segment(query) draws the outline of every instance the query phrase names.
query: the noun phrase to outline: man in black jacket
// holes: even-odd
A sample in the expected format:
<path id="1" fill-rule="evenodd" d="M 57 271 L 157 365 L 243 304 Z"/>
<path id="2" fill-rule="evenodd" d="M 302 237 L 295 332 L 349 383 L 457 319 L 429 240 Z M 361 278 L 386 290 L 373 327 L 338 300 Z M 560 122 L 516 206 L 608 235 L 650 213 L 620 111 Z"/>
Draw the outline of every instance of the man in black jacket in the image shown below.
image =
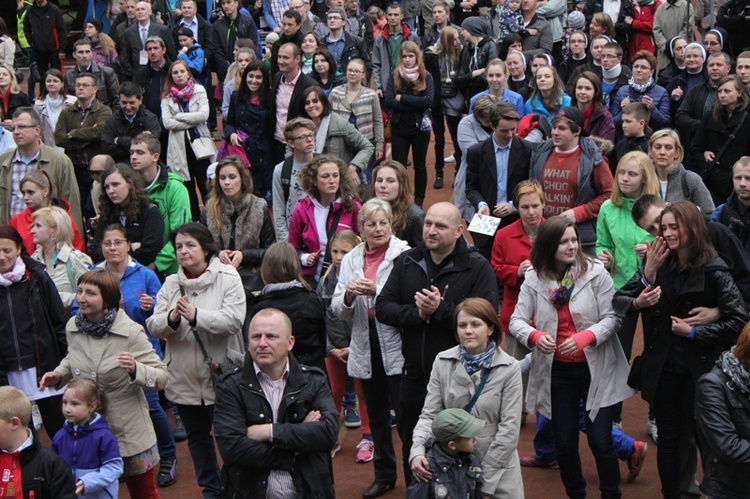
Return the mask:
<path id="1" fill-rule="evenodd" d="M 220 82 L 224 82 L 229 65 L 234 59 L 234 50 L 236 41 L 241 38 L 252 39 L 256 44 L 257 53 L 260 58 L 260 40 L 258 30 L 252 17 L 241 15 L 239 11 L 239 0 L 221 0 L 221 7 L 224 15 L 213 23 L 214 36 L 219 48 L 216 52 L 216 57 L 213 62 L 213 68 L 216 73 Z"/>
<path id="2" fill-rule="evenodd" d="M 520 118 L 513 105 L 504 102 L 497 104 L 491 115 L 493 134 L 486 140 L 472 146 L 467 153 L 466 196 L 480 215 L 488 215 L 502 218 L 500 227 L 505 227 L 519 218 L 513 204 L 513 192 L 520 181 L 528 179 L 530 160 L 532 149 L 531 145 L 516 135 Z M 490 261 L 494 237 L 476 233 L 473 238 L 478 251 Z"/>
<path id="3" fill-rule="evenodd" d="M 468 297 L 483 297 L 498 308 L 498 287 L 490 263 L 476 251 L 469 248 L 463 236 L 463 226 L 460 212 L 454 205 L 447 202 L 440 202 L 431 206 L 425 216 L 423 232 L 424 242 L 399 256 L 376 303 L 376 318 L 381 323 L 402 329 L 402 351 L 404 362 L 397 412 L 399 416 L 399 432 L 403 445 L 403 459 L 406 484 L 411 482 L 411 472 L 408 459 L 412 443 L 412 435 L 423 406 L 433 362 L 439 352 L 456 346 L 457 342 L 453 321 L 453 311 L 456 305 Z M 385 487 L 389 485 L 376 482 L 373 486 Z"/>
<path id="4" fill-rule="evenodd" d="M 125 30 L 122 37 L 123 49 L 119 60 L 124 74 L 132 79 L 139 70 L 149 63 L 146 44 L 149 37 L 158 36 L 164 41 L 169 59 L 173 61 L 177 59 L 177 54 L 174 43 L 172 32 L 165 26 L 151 20 L 152 9 L 150 3 L 145 1 L 139 1 L 135 8 L 137 23 L 131 26 Z"/>
<path id="5" fill-rule="evenodd" d="M 326 15 L 328 29 L 328 33 L 321 41 L 321 46 L 328 49 L 333 55 L 336 63 L 336 74 L 334 78 L 334 86 L 342 84 L 346 82 L 345 74 L 347 64 L 351 59 L 358 58 L 365 62 L 367 73 L 367 81 L 369 81 L 372 69 L 370 58 L 365 46 L 363 39 L 345 31 L 344 27 L 347 22 L 347 14 L 342 8 L 335 7 L 330 9 Z"/>
<path id="6" fill-rule="evenodd" d="M 94 74 L 97 78 L 97 100 L 111 108 L 113 111 L 119 109 L 118 90 L 118 81 L 113 69 L 106 66 L 101 66 L 92 60 L 93 51 L 90 40 L 82 39 L 76 41 L 73 46 L 74 50 L 73 54 L 76 64 L 72 71 L 67 71 L 64 76 L 66 91 L 69 95 L 75 95 L 75 83 L 76 75 L 83 72 Z"/>
<path id="7" fill-rule="evenodd" d="M 146 65 L 137 71 L 134 80 L 143 90 L 143 105 L 161 121 L 161 95 L 171 61 L 166 58 L 167 51 L 165 43 L 160 37 L 152 37 L 147 40 L 146 45 L 147 56 L 150 62 Z M 168 131 L 163 129 L 160 138 L 163 150 L 167 150 L 168 138 Z"/>
<path id="8" fill-rule="evenodd" d="M 159 140 L 162 128 L 158 117 L 142 106 L 143 91 L 137 83 L 131 82 L 125 82 L 120 86 L 119 93 L 120 110 L 116 111 L 108 118 L 103 130 L 101 138 L 103 151 L 117 161 L 126 161 L 130 155 L 130 147 L 132 138 L 143 132 L 148 132 Z"/>
<path id="9" fill-rule="evenodd" d="M 176 27 L 173 32 L 174 36 L 173 41 L 177 45 L 177 29 L 184 27 L 191 29 L 193 31 L 195 40 L 204 50 L 206 61 L 214 60 L 220 50 L 218 42 L 215 38 L 215 33 L 211 24 L 197 12 L 198 9 L 196 0 L 183 0 L 182 5 L 180 9 L 182 16 L 176 19 Z"/>
<path id="10" fill-rule="evenodd" d="M 214 414 L 214 429 L 224 464 L 223 474 L 226 478 L 226 497 L 233 497 L 239 493 L 243 497 L 303 497 L 327 499 L 335 497 L 330 462 L 330 454 L 338 435 L 338 413 L 335 408 L 325 373 L 317 368 L 300 365 L 291 352 L 295 342 L 290 319 L 278 309 L 264 309 L 254 316 L 249 327 L 249 347 L 242 370 L 227 375 L 217 384 Z"/>
<path id="11" fill-rule="evenodd" d="M 60 69 L 65 57 L 67 31 L 60 9 L 46 0 L 35 0 L 34 4 L 29 8 L 25 18 L 23 28 L 26 39 L 33 50 L 39 73 L 43 77 L 50 67 Z"/>

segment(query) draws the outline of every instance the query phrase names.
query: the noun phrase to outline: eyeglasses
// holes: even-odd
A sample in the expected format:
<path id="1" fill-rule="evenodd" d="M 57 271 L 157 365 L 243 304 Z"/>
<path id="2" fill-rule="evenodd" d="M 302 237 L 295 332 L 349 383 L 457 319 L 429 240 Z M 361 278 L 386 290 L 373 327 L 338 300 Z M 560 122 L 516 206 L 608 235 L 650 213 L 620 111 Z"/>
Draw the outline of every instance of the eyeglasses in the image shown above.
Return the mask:
<path id="1" fill-rule="evenodd" d="M 348 70 L 347 68 L 347 72 L 353 74 L 361 74 L 364 72 L 358 69 L 349 68 Z"/>
<path id="2" fill-rule="evenodd" d="M 18 125 L 10 127 L 10 131 L 12 132 L 21 131 L 26 129 L 30 129 L 35 128 L 40 125 Z"/>
<path id="3" fill-rule="evenodd" d="M 93 84 L 77 83 L 75 84 L 75 88 L 87 88 L 97 86 Z"/>
<path id="4" fill-rule="evenodd" d="M 720 45 L 720 42 L 716 41 L 706 41 L 705 40 L 704 45 L 711 46 L 715 46 Z"/>
<path id="5" fill-rule="evenodd" d="M 102 242 L 102 246 L 105 247 L 121 247 L 127 244 L 127 240 L 116 239 L 118 240 L 107 240 Z"/>
<path id="6" fill-rule="evenodd" d="M 610 54 L 603 54 L 599 57 L 602 59 L 615 59 L 619 56 L 611 54 Z"/>
<path id="7" fill-rule="evenodd" d="M 299 136 L 290 140 L 294 141 L 304 141 L 313 140 L 315 137 L 315 133 L 310 133 L 308 134 L 301 135 Z"/>
<path id="8" fill-rule="evenodd" d="M 89 169 L 88 172 L 91 176 L 96 176 L 101 175 L 105 172 L 102 170 L 93 170 Z"/>
<path id="9" fill-rule="evenodd" d="M 326 18 L 329 20 L 342 20 L 342 17 L 338 15 L 330 15 Z"/>

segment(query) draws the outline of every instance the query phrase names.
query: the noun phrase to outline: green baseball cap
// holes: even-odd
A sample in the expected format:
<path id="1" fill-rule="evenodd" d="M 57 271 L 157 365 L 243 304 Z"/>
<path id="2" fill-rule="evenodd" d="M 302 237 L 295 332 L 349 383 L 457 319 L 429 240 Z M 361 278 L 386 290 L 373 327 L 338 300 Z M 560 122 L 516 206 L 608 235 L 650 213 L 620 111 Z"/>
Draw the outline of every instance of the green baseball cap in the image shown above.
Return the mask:
<path id="1" fill-rule="evenodd" d="M 432 431 L 435 438 L 438 442 L 444 443 L 459 438 L 470 438 L 478 435 L 482 430 L 485 424 L 484 420 L 476 418 L 464 410 L 459 408 L 450 408 L 442 411 L 434 418 L 432 425 Z"/>

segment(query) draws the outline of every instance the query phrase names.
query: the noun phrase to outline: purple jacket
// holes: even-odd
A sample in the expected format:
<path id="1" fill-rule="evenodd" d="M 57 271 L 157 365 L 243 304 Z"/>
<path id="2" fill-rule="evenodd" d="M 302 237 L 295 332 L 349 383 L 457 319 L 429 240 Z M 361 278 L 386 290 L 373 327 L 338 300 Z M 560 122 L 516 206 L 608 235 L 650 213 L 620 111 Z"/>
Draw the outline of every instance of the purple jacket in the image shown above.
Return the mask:
<path id="1" fill-rule="evenodd" d="M 293 245 L 300 256 L 316 252 L 321 249 L 314 213 L 316 202 L 310 196 L 299 201 L 291 217 L 289 228 L 289 243 Z M 358 234 L 358 214 L 361 204 L 355 200 L 351 211 L 341 213 L 336 231 L 349 229 Z M 329 232 L 335 213 L 343 209 L 340 202 L 336 201 L 329 210 L 325 229 Z M 319 265 L 307 266 L 302 264 L 302 275 L 307 278 L 315 278 Z M 321 261 L 325 255 L 321 254 L 317 262 Z"/>
<path id="2" fill-rule="evenodd" d="M 594 136 L 609 140 L 614 142 L 615 136 L 615 127 L 613 118 L 610 112 L 603 106 L 597 105 L 594 109 L 590 118 L 588 126 L 586 130 L 591 136 Z"/>

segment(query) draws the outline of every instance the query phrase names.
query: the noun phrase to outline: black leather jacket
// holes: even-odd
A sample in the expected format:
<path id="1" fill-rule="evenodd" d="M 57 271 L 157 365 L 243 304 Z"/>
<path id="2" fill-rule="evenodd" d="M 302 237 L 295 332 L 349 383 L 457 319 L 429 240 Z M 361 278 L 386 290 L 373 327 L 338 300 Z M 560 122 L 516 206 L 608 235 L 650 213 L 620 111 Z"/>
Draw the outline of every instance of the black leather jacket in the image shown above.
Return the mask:
<path id="1" fill-rule="evenodd" d="M 274 422 L 272 409 L 262 390 L 256 375 L 252 359 L 248 353 L 242 371 L 227 375 L 216 386 L 214 430 L 223 461 L 222 480 L 223 497 L 236 499 L 265 498 L 271 469 L 291 472 L 297 498 L 333 499 L 335 495 L 330 463 L 330 450 L 337 438 L 339 428 L 338 417 L 328 385 L 327 376 L 322 370 L 298 364 L 293 355 L 289 354 L 289 373 L 281 402 L 277 412 L 279 418 Z M 273 424 L 273 442 L 262 442 L 249 439 L 246 435 L 248 427 L 256 424 Z M 303 423 L 305 416 L 312 410 L 320 411 L 321 417 L 318 422 Z"/>

